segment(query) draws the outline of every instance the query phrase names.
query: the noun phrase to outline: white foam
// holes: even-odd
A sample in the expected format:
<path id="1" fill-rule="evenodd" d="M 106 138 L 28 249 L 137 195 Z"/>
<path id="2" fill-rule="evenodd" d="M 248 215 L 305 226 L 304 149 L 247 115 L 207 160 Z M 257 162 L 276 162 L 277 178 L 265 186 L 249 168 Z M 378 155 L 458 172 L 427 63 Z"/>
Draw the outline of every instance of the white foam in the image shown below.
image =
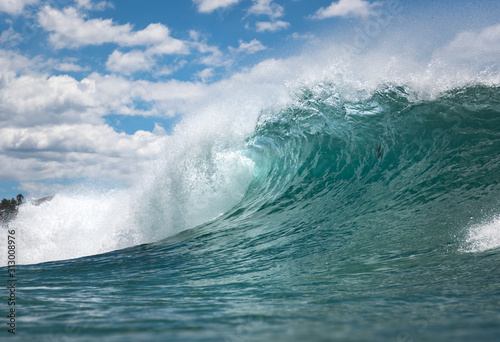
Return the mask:
<path id="1" fill-rule="evenodd" d="M 124 190 L 88 191 L 58 194 L 52 200 L 36 206 L 29 203 L 22 205 L 16 218 L 8 224 L 8 230 L 15 230 L 16 248 L 16 264 L 29 264 L 74 258 L 102 253 L 140 244 L 154 242 L 173 235 L 179 232 L 215 218 L 235 205 L 243 196 L 252 178 L 253 163 L 239 152 L 217 150 L 212 147 L 207 150 L 193 148 L 191 151 L 184 150 L 185 154 L 174 154 L 176 158 L 165 158 L 157 167 L 138 187 Z M 0 244 L 7 246 L 7 230 L 2 229 Z M 7 265 L 7 252 L 0 255 L 1 265 Z"/>
<path id="2" fill-rule="evenodd" d="M 496 217 L 488 223 L 475 226 L 470 228 L 466 242 L 467 246 L 466 250 L 470 252 L 480 252 L 500 247 L 500 217 Z"/>
<path id="3" fill-rule="evenodd" d="M 17 257 L 16 262 L 20 264 L 28 264 L 54 260 L 66 259 L 109 251 L 119 247 L 119 242 L 113 238 L 118 232 L 127 213 L 127 202 L 124 198 L 124 193 L 109 192 L 98 194 L 60 194 L 54 197 L 52 201 L 43 203 L 38 206 L 27 203 L 20 207 L 16 219 L 9 223 L 9 230 L 15 231 Z M 5 258 L 3 254 L 2 260 L 5 265 Z M 2 244 L 5 237 L 1 236 Z M 110 222 L 113 218 L 116 222 Z"/>

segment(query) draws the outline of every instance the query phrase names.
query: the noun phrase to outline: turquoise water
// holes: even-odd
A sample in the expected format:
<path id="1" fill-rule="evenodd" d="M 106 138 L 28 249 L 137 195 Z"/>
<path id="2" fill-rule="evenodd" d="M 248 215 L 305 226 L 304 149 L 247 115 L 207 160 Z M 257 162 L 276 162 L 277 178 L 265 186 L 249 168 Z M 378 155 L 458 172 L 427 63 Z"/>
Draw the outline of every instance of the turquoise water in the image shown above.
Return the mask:
<path id="1" fill-rule="evenodd" d="M 219 162 L 228 164 L 223 175 L 208 171 L 209 187 L 195 194 L 202 197 L 218 184 L 231 184 L 220 196 L 210 197 L 210 202 L 233 196 L 236 200 L 216 207 L 222 214 L 209 220 L 191 219 L 191 212 L 178 205 L 179 220 L 161 215 L 172 210 L 161 193 L 167 191 L 190 203 L 185 189 L 170 173 L 152 180 L 156 193 L 148 195 L 144 205 L 121 221 L 111 205 L 84 217 L 105 216 L 100 222 L 111 230 L 111 222 L 133 222 L 127 229 L 102 239 L 102 230 L 85 244 L 98 245 L 109 252 L 97 254 L 91 248 L 70 254 L 81 247 L 63 242 L 81 233 L 74 231 L 61 237 L 45 226 L 47 236 L 28 235 L 34 221 L 40 225 L 47 212 L 55 231 L 63 228 L 73 215 L 57 198 L 39 207 L 25 206 L 10 226 L 25 244 L 18 245 L 22 265 L 17 266 L 17 334 L 13 337 L 1 334 L 18 341 L 160 341 L 498 341 L 500 334 L 500 222 L 497 216 L 500 197 L 500 87 L 472 85 L 443 92 L 437 96 L 419 97 L 408 87 L 387 84 L 358 99 L 347 96 L 332 83 L 298 90 L 294 103 L 285 107 L 262 112 L 252 135 L 228 150 L 229 160 L 204 156 L 190 166 L 213 170 L 221 169 Z M 146 231 L 151 242 L 133 245 L 141 239 L 127 241 L 131 247 L 115 250 L 109 242 L 131 235 L 131 231 Z M 154 231 L 172 230 L 170 237 L 155 239 Z M 1 291 L 3 312 L 7 312 L 7 290 Z M 51 239 L 56 243 L 46 248 L 44 244 Z M 7 268 L 1 267 L 0 274 L 7 275 Z M 231 182 L 231 171 L 238 175 Z M 68 254 L 56 254 L 66 248 Z"/>

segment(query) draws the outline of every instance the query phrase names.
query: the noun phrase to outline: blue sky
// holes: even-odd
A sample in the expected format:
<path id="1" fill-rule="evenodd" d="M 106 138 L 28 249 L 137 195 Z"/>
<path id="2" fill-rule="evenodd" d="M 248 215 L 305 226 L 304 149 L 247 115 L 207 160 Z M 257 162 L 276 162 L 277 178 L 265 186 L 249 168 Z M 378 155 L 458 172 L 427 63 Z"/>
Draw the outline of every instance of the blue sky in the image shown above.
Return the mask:
<path id="1" fill-rule="evenodd" d="M 242 76 L 258 87 L 264 76 L 256 76 L 264 66 L 269 74 L 287 74 L 292 79 L 296 70 L 282 70 L 286 62 L 307 54 L 314 65 L 311 51 L 325 51 L 332 45 L 361 54 L 374 47 L 390 45 L 392 49 L 412 50 L 420 58 L 434 58 L 439 55 L 440 60 L 452 60 L 457 64 L 472 60 L 495 60 L 500 53 L 499 1 L 447 1 L 293 0 L 126 0 L 115 1 L 85 0 L 0 0 L 0 198 L 13 197 L 18 193 L 38 196 L 56 192 L 83 179 L 109 179 L 111 183 L 130 184 L 161 153 L 176 124 L 215 98 L 229 98 L 240 89 Z"/>

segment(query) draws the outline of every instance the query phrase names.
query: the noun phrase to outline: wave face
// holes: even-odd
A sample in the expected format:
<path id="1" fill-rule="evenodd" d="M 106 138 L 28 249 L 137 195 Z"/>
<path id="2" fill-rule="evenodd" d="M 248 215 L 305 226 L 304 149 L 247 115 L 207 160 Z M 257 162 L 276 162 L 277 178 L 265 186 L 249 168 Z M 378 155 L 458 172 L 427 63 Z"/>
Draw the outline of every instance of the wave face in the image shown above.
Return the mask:
<path id="1" fill-rule="evenodd" d="M 243 201 L 227 216 L 226 220 L 260 220 L 273 231 L 283 230 L 282 234 L 293 234 L 296 229 L 304 229 L 315 235 L 321 232 L 331 235 L 339 248 L 345 249 L 351 243 L 356 251 L 373 249 L 387 251 L 401 245 L 408 245 L 415 249 L 425 248 L 440 249 L 450 244 L 460 246 L 466 250 L 477 250 L 478 246 L 467 245 L 462 238 L 471 225 L 493 218 L 498 211 L 500 164 L 500 87 L 472 86 L 449 91 L 433 99 L 420 99 L 406 87 L 386 86 L 361 100 L 347 100 L 334 85 L 323 84 L 313 89 L 304 89 L 298 96 L 297 104 L 273 114 L 264 114 L 259 121 L 255 134 L 247 143 L 247 155 L 255 164 L 255 176 Z M 499 240 L 494 234 L 484 239 Z M 311 244 L 320 243 L 313 238 Z M 500 246 L 493 243 L 488 248 Z"/>
<path id="2" fill-rule="evenodd" d="M 447 91 L 437 96 L 425 96 L 400 85 L 384 85 L 371 92 L 348 92 L 329 82 L 298 90 L 291 105 L 261 113 L 252 136 L 213 148 L 193 152 L 176 166 L 190 164 L 190 169 L 170 165 L 145 185 L 137 202 L 119 196 L 94 216 L 108 219 L 93 226 L 109 226 L 110 235 L 97 231 L 98 244 L 112 248 L 146 242 L 152 243 L 78 259 L 22 267 L 24 280 L 25 335 L 49 338 L 55 334 L 81 339 L 105 336 L 118 340 L 169 338 L 175 340 L 331 340 L 360 341 L 470 339 L 494 340 L 499 335 L 500 231 L 498 220 L 500 191 L 500 86 L 472 85 Z M 69 315 L 72 327 L 78 326 L 80 330 L 68 330 L 68 323 L 53 321 L 58 314 Z M 11 227 L 19 223 L 33 207 L 26 206 Z M 137 211 L 124 209 L 120 203 L 134 203 Z M 57 309 L 50 288 L 57 285 Z M 124 302 L 140 303 L 130 312 Z M 119 239 L 130 239 L 122 245 L 116 244 Z M 97 234 L 89 228 L 88 237 Z M 114 316 L 113 328 L 107 323 Z"/>

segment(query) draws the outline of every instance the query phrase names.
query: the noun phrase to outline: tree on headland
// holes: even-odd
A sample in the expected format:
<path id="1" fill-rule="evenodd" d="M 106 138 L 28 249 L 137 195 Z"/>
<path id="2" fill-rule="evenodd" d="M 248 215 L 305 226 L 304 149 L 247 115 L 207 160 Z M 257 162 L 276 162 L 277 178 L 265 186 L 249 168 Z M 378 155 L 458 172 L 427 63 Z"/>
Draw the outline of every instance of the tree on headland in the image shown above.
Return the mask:
<path id="1" fill-rule="evenodd" d="M 16 198 L 18 199 L 13 198 L 10 200 L 4 198 L 0 203 L 0 210 L 16 210 L 18 206 L 22 204 L 24 199 L 24 197 L 22 194 L 18 194 Z"/>
<path id="2" fill-rule="evenodd" d="M 0 203 L 0 210 L 5 210 L 9 209 L 10 211 L 11 207 L 11 201 L 7 199 L 4 198 Z"/>

